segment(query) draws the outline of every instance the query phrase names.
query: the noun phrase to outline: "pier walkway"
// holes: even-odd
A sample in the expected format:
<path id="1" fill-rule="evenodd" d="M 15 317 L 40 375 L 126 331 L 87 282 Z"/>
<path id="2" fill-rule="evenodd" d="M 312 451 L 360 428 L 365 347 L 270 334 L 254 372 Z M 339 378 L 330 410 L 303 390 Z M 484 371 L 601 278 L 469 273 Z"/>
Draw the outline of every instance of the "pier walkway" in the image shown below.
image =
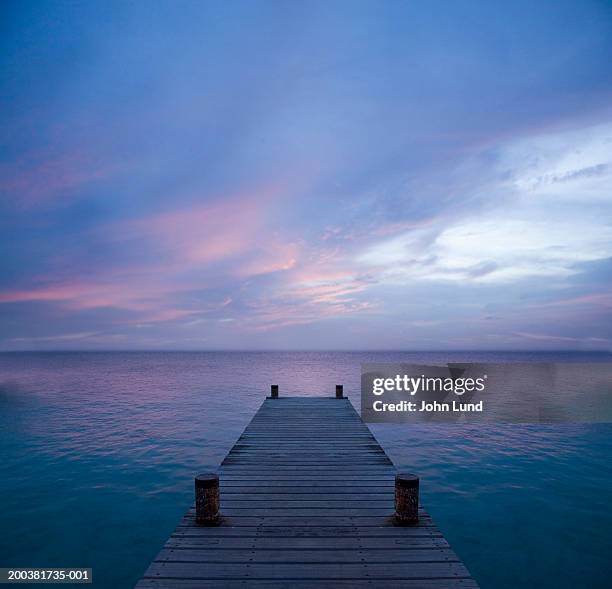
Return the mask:
<path id="1" fill-rule="evenodd" d="M 347 398 L 282 397 L 266 399 L 219 468 L 222 524 L 213 528 L 196 525 L 193 507 L 187 513 L 137 585 L 137 589 L 177 589 L 253 587 L 304 589 L 344 587 L 450 589 L 473 589 L 479 587 L 422 507 L 417 526 L 394 526 L 394 466 Z"/>

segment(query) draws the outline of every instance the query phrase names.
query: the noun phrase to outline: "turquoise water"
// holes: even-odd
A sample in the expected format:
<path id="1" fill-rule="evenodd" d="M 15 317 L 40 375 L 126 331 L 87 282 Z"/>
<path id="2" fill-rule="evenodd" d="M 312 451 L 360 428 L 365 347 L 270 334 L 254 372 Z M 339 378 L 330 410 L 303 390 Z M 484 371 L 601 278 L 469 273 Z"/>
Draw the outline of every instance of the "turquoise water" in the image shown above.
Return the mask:
<path id="1" fill-rule="evenodd" d="M 532 361 L 610 360 L 610 357 L 571 354 L 297 353 L 0 353 L 0 531 L 0 566 L 94 567 L 94 587 L 131 587 L 161 547 L 192 499 L 192 475 L 218 465 L 259 406 L 272 382 L 280 384 L 281 394 L 332 394 L 335 383 L 341 383 L 358 409 L 361 362 Z M 483 587 L 610 587 L 612 544 L 612 424 L 552 426 L 435 426 L 375 425 L 373 431 L 396 464 L 421 475 L 423 501 L 450 542 Z"/>

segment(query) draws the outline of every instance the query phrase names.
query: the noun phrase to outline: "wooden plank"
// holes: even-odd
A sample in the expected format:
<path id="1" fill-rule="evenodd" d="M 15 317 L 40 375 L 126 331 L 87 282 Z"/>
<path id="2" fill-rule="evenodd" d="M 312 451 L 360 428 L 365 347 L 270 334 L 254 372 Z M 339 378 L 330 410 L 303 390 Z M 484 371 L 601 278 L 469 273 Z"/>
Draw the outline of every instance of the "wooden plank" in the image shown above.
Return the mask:
<path id="1" fill-rule="evenodd" d="M 372 580 L 354 579 L 347 580 L 341 579 L 295 580 L 281 580 L 267 579 L 263 580 L 251 579 L 247 580 L 237 579 L 233 580 L 187 579 L 151 579 L 145 578 L 136 585 L 136 589 L 233 589 L 247 586 L 252 588 L 289 589 L 335 589 L 339 588 L 362 589 L 366 588 L 375 589 L 478 589 L 477 583 L 472 579 L 388 579 L 383 580 L 377 579 Z"/>
<path id="2" fill-rule="evenodd" d="M 365 489 L 360 489 L 359 493 L 351 493 L 351 486 L 339 490 L 333 487 L 318 487 L 305 494 L 303 487 L 270 488 L 246 487 L 224 487 L 221 501 L 248 501 L 250 505 L 256 505 L 258 501 L 273 501 L 277 504 L 281 501 L 315 501 L 321 499 L 332 501 L 374 501 L 379 498 L 386 501 L 394 499 L 389 499 L 389 489 L 377 487 L 369 487 Z"/>
<path id="3" fill-rule="evenodd" d="M 320 508 L 309 509 L 308 507 L 299 507 L 300 510 L 308 511 L 305 517 L 309 519 L 305 525 L 321 525 L 321 521 L 328 525 L 333 525 L 334 518 L 352 518 L 353 523 L 359 522 L 363 525 L 373 525 L 377 526 L 386 525 L 391 527 L 395 524 L 387 508 L 388 518 L 372 517 L 372 514 L 365 513 L 361 514 L 357 513 L 357 508 L 346 509 L 341 506 L 327 508 L 335 510 L 333 515 L 326 515 L 320 512 Z M 261 516 L 254 515 L 252 510 L 242 508 L 228 508 L 222 513 L 229 524 L 230 520 L 235 525 L 242 525 L 250 520 L 259 520 L 263 517 L 270 517 L 288 519 L 276 511 L 296 508 L 294 507 L 277 508 L 274 504 L 268 504 L 265 508 L 268 512 Z M 419 508 L 419 525 L 431 525 L 431 517 L 423 508 Z M 183 517 L 183 521 L 191 521 L 196 516 L 193 508 L 187 511 Z M 292 516 L 297 526 L 300 519 L 299 515 L 293 511 Z M 385 506 L 372 509 L 386 509 Z M 235 515 L 231 515 L 230 511 L 235 511 Z M 255 525 L 262 525 L 261 521 Z M 257 509 L 256 505 L 251 509 Z M 269 522 L 274 520 L 266 520 Z"/>
<path id="4" fill-rule="evenodd" d="M 289 518 L 298 523 L 314 517 L 324 517 L 331 521 L 331 525 L 336 525 L 336 522 L 344 521 L 344 516 L 352 517 L 354 522 L 355 518 L 366 519 L 373 525 L 378 525 L 380 518 L 391 517 L 393 509 L 389 507 L 355 508 L 327 507 L 277 508 L 272 506 L 261 508 L 254 507 L 250 508 L 237 508 L 227 507 L 222 505 L 224 517 L 228 520 L 250 521 L 262 517 L 270 517 L 277 521 L 282 519 L 285 523 Z"/>
<path id="5" fill-rule="evenodd" d="M 314 464 L 276 465 L 263 465 L 259 467 L 257 464 L 228 464 L 224 466 L 224 473 L 232 474 L 241 473 L 264 473 L 268 471 L 275 473 L 294 473 L 298 474 L 310 473 L 313 477 L 318 473 L 325 474 L 334 473 L 339 476 L 345 473 L 353 473 L 359 477 L 359 473 L 371 474 L 384 474 L 391 475 L 386 464 L 369 464 L 361 465 L 357 464 L 341 465 L 324 465 L 318 466 Z"/>
<path id="6" fill-rule="evenodd" d="M 402 549 L 307 549 L 303 548 L 289 549 L 284 544 L 282 548 L 266 549 L 259 548 L 245 549 L 213 549 L 173 548 L 165 547 L 156 558 L 156 562 L 231 563 L 241 563 L 250 562 L 256 559 L 258 563 L 298 563 L 302 564 L 331 563 L 343 564 L 352 563 L 392 563 L 415 562 L 421 563 L 428 562 L 458 562 L 458 558 L 452 550 L 431 548 L 407 551 Z"/>
<path id="7" fill-rule="evenodd" d="M 257 501 L 254 501 L 246 497 L 242 499 L 235 500 L 230 497 L 226 497 L 222 502 L 223 509 L 256 509 L 261 505 L 271 504 L 270 508 L 277 509 L 317 509 L 321 508 L 340 509 L 364 509 L 368 508 L 377 509 L 384 509 L 388 512 L 393 512 L 394 504 L 393 499 L 387 496 L 379 498 L 373 497 L 370 499 L 365 498 L 361 500 L 343 499 L 331 500 L 327 499 L 313 500 L 312 497 L 307 500 L 302 499 L 286 500 L 282 498 L 265 499 Z"/>
<path id="8" fill-rule="evenodd" d="M 351 441 L 350 446 L 344 453 L 341 449 L 335 451 L 329 447 L 330 444 L 321 445 L 319 448 L 313 447 L 313 441 L 298 441 L 290 445 L 283 443 L 283 447 L 273 446 L 243 447 L 235 451 L 231 451 L 228 456 L 247 456 L 255 455 L 259 456 L 284 457 L 288 456 L 297 458 L 311 456 L 323 456 L 333 458 L 356 456 L 377 456 L 381 455 L 385 456 L 385 453 L 370 447 L 362 447 Z"/>
<path id="9" fill-rule="evenodd" d="M 475 589 L 477 585 L 425 510 L 420 509 L 418 526 L 396 527 L 392 517 L 394 506 L 394 466 L 347 399 L 323 398 L 267 399 L 224 459 L 219 471 L 220 478 L 222 525 L 215 527 L 196 526 L 193 505 L 187 512 L 137 586 L 142 588 L 272 587 L 292 589 L 351 587 L 399 587 L 431 589 Z"/>
<path id="10" fill-rule="evenodd" d="M 397 579 L 410 579 L 435 578 L 440 579 L 469 578 L 469 573 L 463 564 L 459 562 L 393 563 L 393 566 L 377 563 L 318 563 L 314 565 L 306 563 L 262 563 L 253 561 L 249 563 L 181 562 L 152 562 L 144 577 L 159 578 L 224 579 L 246 578 L 251 579 L 349 579 L 382 578 Z"/>
<path id="11" fill-rule="evenodd" d="M 297 452 L 293 455 L 287 454 L 279 454 L 251 452 L 231 453 L 223 462 L 224 465 L 233 464 L 261 464 L 286 465 L 290 466 L 295 465 L 311 464 L 315 465 L 320 464 L 347 465 L 347 459 L 352 459 L 360 465 L 366 464 L 382 464 L 386 465 L 390 464 L 389 459 L 383 454 L 371 452 L 367 453 L 348 452 L 344 455 L 340 454 L 320 453 L 316 454 L 312 453 L 307 454 Z"/>
<path id="12" fill-rule="evenodd" d="M 350 549 L 354 550 L 367 549 L 377 549 L 386 550 L 400 547 L 404 550 L 421 549 L 449 548 L 448 542 L 442 537 L 431 536 L 387 537 L 381 549 L 381 537 L 371 537 L 337 536 L 335 537 L 296 537 L 284 538 L 282 542 L 282 549 L 317 549 L 321 550 L 330 549 Z M 253 535 L 251 536 L 233 536 L 211 537 L 207 536 L 171 538 L 165 543 L 165 548 L 188 549 L 203 549 L 214 548 L 241 549 L 245 548 L 267 550 L 280 548 L 278 537 Z"/>
<path id="13" fill-rule="evenodd" d="M 441 533 L 435 526 L 407 528 L 392 528 L 348 526 L 325 527 L 307 526 L 247 526 L 243 527 L 219 526 L 216 531 L 196 526 L 177 526 L 171 537 L 205 537 L 209 538 L 224 537 L 259 537 L 282 538 L 340 538 L 351 536 L 362 538 L 413 538 L 442 537 Z"/>
<path id="14" fill-rule="evenodd" d="M 369 482 L 371 486 L 389 485 L 393 486 L 395 478 L 384 473 L 369 473 L 362 479 L 352 471 L 345 475 L 322 471 L 315 475 L 309 471 L 302 471 L 265 473 L 259 473 L 233 471 L 223 475 L 225 484 L 259 485 L 271 487 L 284 482 L 287 487 L 292 483 L 307 489 L 315 487 L 316 482 L 319 486 L 340 485 L 346 488 L 352 486 L 357 489 L 362 482 Z"/>
<path id="15" fill-rule="evenodd" d="M 247 492 L 258 493 L 276 492 L 285 493 L 295 490 L 314 493 L 319 492 L 349 492 L 356 487 L 352 482 L 339 479 L 327 478 L 315 481 L 311 480 L 276 479 L 272 481 L 265 479 L 256 480 L 250 476 L 247 481 L 237 477 L 231 478 L 226 477 L 221 483 L 220 487 L 222 491 L 231 492 L 236 489 L 243 489 Z M 360 491 L 375 489 L 379 492 L 387 492 L 394 489 L 393 478 L 383 479 L 377 478 L 373 480 L 359 481 L 359 487 Z"/>
<path id="16" fill-rule="evenodd" d="M 360 475 L 358 470 L 354 470 L 349 474 L 321 473 L 321 477 L 315 479 L 311 476 L 297 472 L 288 474 L 286 473 L 281 473 L 282 476 L 277 476 L 273 474 L 266 474 L 250 473 L 248 477 L 238 476 L 236 472 L 229 468 L 224 468 L 222 475 L 221 484 L 229 480 L 238 478 L 240 480 L 265 480 L 282 479 L 290 481 L 307 481 L 314 483 L 321 481 L 324 476 L 327 480 L 343 481 L 358 484 L 363 481 L 374 480 L 380 480 L 394 482 L 394 474 L 388 470 L 377 471 L 374 474 L 368 473 Z"/>
<path id="17" fill-rule="evenodd" d="M 302 516 L 281 516 L 275 515 L 271 511 L 265 515 L 255 517 L 232 515 L 223 515 L 225 525 L 231 525 L 237 527 L 247 527 L 268 525 L 277 527 L 298 526 L 328 527 L 347 526 L 356 525 L 362 527 L 379 527 L 384 515 L 378 516 L 369 516 L 365 515 L 353 516 L 349 515 L 339 516 L 322 516 L 313 514 Z M 185 516 L 178 526 L 194 526 L 194 518 Z M 419 526 L 425 527 L 428 525 L 428 521 L 422 521 Z"/>

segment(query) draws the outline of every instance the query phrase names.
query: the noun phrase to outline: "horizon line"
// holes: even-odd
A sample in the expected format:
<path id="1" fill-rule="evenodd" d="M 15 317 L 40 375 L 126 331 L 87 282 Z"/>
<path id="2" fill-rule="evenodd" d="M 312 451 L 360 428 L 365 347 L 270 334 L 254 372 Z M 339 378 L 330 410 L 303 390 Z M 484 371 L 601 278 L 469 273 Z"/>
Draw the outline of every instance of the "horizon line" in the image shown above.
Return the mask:
<path id="1" fill-rule="evenodd" d="M 212 348 L 208 349 L 174 349 L 154 348 L 148 349 L 136 348 L 114 349 L 36 349 L 0 350 L 0 354 L 23 353 L 315 353 L 443 353 L 571 353 L 612 355 L 612 350 L 600 349 L 585 350 L 581 349 L 532 349 L 528 348 L 520 349 L 505 348 L 493 349 L 479 349 L 475 348 L 461 349 L 403 349 L 391 348 L 369 349 L 319 349 L 307 348 L 301 349 L 297 348 L 289 349 L 231 349 Z"/>

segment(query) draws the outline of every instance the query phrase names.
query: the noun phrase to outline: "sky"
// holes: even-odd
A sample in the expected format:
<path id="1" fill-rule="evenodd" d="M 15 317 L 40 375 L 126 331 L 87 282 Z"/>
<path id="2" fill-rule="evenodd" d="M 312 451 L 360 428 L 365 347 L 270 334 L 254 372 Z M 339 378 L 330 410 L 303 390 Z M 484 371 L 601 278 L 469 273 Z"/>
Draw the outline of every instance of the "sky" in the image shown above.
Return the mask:
<path id="1" fill-rule="evenodd" d="M 545 349 L 612 350 L 612 3 L 602 1 L 546 2 L 434 1 L 184 2 L 31 2 L 6 0 L 0 8 L 0 350 L 175 349 L 339 349 L 452 350 Z"/>

